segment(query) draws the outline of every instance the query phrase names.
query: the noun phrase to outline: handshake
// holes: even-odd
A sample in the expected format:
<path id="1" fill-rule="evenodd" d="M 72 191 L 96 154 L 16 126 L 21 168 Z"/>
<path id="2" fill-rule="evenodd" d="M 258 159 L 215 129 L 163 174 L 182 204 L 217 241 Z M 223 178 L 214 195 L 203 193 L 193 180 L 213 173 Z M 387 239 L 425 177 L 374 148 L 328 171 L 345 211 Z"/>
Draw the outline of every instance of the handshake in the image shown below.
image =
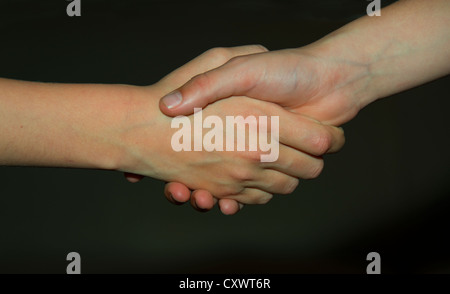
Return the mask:
<path id="1" fill-rule="evenodd" d="M 272 194 L 288 194 L 293 192 L 300 180 L 316 178 L 322 171 L 324 154 L 338 151 L 344 144 L 343 129 L 336 127 L 357 113 L 355 102 L 351 107 L 344 92 L 336 93 L 336 88 L 331 88 L 336 84 L 333 69 L 320 70 L 321 60 L 310 57 L 301 51 L 287 50 L 268 52 L 263 46 L 253 45 L 230 48 L 215 48 L 206 52 L 146 89 L 148 100 L 154 101 L 152 105 L 141 109 L 132 117 L 144 117 L 143 109 L 160 108 L 153 115 L 153 128 L 162 134 L 149 134 L 149 127 L 144 123 L 137 123 L 131 138 L 156 138 L 152 144 L 128 144 L 137 148 L 133 154 L 139 154 L 131 172 L 126 172 L 126 178 L 134 183 L 146 175 L 172 182 L 166 185 L 165 194 L 169 201 L 178 204 L 190 200 L 193 207 L 201 211 L 210 210 L 217 202 L 223 214 L 234 214 L 245 204 L 265 204 L 272 198 Z M 136 167 L 147 161 L 148 165 L 136 170 Z M 320 76 L 311 76 L 317 72 L 321 72 Z M 163 96 L 159 101 L 153 100 Z"/>
<path id="2" fill-rule="evenodd" d="M 377 100 L 441 77 L 450 73 L 450 38 L 448 20 L 450 0 L 411 0 L 397 2 L 383 9 L 382 17 L 365 16 L 350 23 L 319 40 L 304 47 L 272 51 L 258 45 L 211 49 L 150 86 L 39 83 L 0 79 L 0 165 L 25 165 L 107 169 L 122 171 L 130 182 L 136 182 L 147 176 L 166 181 L 165 196 L 175 204 L 190 201 L 194 208 L 203 211 L 210 210 L 217 202 L 223 214 L 235 214 L 246 204 L 266 204 L 274 194 L 288 194 L 293 192 L 301 179 L 312 179 L 320 174 L 324 165 L 322 155 L 339 151 L 345 142 L 341 125 L 351 120 L 364 107 Z"/>

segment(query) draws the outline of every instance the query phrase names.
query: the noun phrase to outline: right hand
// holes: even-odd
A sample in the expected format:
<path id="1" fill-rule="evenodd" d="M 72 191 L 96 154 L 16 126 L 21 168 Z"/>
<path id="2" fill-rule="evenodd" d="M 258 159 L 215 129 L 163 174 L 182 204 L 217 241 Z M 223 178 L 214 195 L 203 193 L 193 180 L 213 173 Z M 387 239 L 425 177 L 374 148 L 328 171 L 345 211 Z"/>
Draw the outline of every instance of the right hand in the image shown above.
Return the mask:
<path id="1" fill-rule="evenodd" d="M 235 57 L 220 67 L 198 75 L 177 90 L 183 98 L 182 104 L 169 108 L 164 102 L 164 97 L 160 102 L 161 111 L 170 116 L 191 114 L 194 107 L 204 107 L 218 100 L 236 95 L 240 95 L 276 103 L 294 112 L 307 115 L 322 122 L 334 125 L 340 125 L 348 121 L 356 115 L 362 106 L 359 96 L 363 91 L 369 77 L 366 65 L 346 61 L 342 58 L 334 58 L 319 46 L 312 44 L 306 47 L 259 53 Z M 179 183 L 171 183 L 166 186 L 166 197 L 174 202 L 183 202 L 189 200 L 190 192 Z M 209 191 L 201 190 L 192 192 L 191 202 L 194 207 L 203 208 L 210 208 L 213 204 L 213 196 Z M 223 199 L 219 203 L 222 211 L 227 214 L 235 214 L 240 208 L 237 203 Z"/>
<path id="2" fill-rule="evenodd" d="M 312 44 L 306 47 L 253 54 L 235 57 L 220 67 L 198 75 L 172 93 L 177 92 L 181 94 L 182 100 L 178 105 L 169 108 L 165 101 L 171 101 L 169 94 L 162 98 L 160 102 L 160 110 L 168 116 L 187 115 L 192 113 L 194 107 L 204 107 L 218 100 L 234 96 L 245 96 L 278 104 L 292 111 L 306 115 L 327 124 L 340 125 L 350 120 L 357 114 L 361 107 L 359 96 L 366 85 L 369 78 L 369 73 L 366 65 L 353 63 L 345 60 L 328 56 Z"/>

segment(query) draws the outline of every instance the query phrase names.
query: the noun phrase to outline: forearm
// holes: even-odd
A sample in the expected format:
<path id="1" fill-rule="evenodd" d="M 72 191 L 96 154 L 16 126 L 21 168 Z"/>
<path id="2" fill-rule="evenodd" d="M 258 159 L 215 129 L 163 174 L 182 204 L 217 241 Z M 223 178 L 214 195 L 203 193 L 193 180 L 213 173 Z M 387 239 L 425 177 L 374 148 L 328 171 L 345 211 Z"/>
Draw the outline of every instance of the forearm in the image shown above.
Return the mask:
<path id="1" fill-rule="evenodd" d="M 363 17 L 343 27 L 311 45 L 318 53 L 347 63 L 355 71 L 349 70 L 349 78 L 360 77 L 360 89 L 358 97 L 361 108 L 377 99 L 385 97 L 427 82 L 450 73 L 450 0 L 404 0 L 389 6 L 382 10 L 381 16 Z"/>
<path id="2" fill-rule="evenodd" d="M 117 169 L 123 156 L 124 152 L 119 140 L 119 135 L 127 119 L 128 110 L 133 102 L 131 86 L 118 85 L 64 84 L 39 83 L 0 79 L 0 165 L 27 165 L 111 169 Z"/>

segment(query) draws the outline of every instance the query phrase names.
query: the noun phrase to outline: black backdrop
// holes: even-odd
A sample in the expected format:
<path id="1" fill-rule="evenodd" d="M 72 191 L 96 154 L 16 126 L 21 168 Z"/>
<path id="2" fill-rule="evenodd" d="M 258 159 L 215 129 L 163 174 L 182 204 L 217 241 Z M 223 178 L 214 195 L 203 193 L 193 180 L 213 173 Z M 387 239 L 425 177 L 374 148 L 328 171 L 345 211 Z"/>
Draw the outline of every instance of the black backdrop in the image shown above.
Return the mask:
<path id="1" fill-rule="evenodd" d="M 163 183 L 149 178 L 137 184 L 127 183 L 119 172 L 52 168 L 0 167 L 0 273 L 65 273 L 67 253 L 74 251 L 81 253 L 82 273 L 365 273 L 368 252 L 380 252 L 383 273 L 438 273 L 450 271 L 449 241 L 446 237 L 450 222 L 449 177 L 450 147 L 447 113 L 450 103 L 448 94 L 450 78 L 446 77 L 375 103 L 365 109 L 351 122 L 345 125 L 347 144 L 340 153 L 327 156 L 325 170 L 318 179 L 302 182 L 293 195 L 276 197 L 266 206 L 248 206 L 235 216 L 224 216 L 216 209 L 202 215 L 188 206 L 171 206 L 162 195 Z M 82 0 L 82 16 L 70 18 L 66 14 L 67 0 L 33 1 L 0 1 L 0 76 L 26 80 L 65 82 L 151 84 L 172 70 L 212 47 L 260 43 L 272 50 L 306 45 L 365 13 L 366 1 L 250 1 L 118 1 Z"/>

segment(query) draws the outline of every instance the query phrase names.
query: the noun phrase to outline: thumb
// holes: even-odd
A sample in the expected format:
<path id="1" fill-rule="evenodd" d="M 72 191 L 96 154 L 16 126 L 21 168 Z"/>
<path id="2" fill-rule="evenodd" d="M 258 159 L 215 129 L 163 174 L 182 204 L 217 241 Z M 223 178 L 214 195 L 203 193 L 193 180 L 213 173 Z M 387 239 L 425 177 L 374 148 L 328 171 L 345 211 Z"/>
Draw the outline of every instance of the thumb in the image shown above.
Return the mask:
<path id="1" fill-rule="evenodd" d="M 189 115 L 193 113 L 195 108 L 203 108 L 209 104 L 219 100 L 233 96 L 246 96 L 247 92 L 255 86 L 259 78 L 248 71 L 241 67 L 247 57 L 245 56 L 240 56 L 232 59 L 223 65 L 219 67 L 196 76 L 181 87 L 161 98 L 159 105 L 162 112 L 168 116 Z"/>

